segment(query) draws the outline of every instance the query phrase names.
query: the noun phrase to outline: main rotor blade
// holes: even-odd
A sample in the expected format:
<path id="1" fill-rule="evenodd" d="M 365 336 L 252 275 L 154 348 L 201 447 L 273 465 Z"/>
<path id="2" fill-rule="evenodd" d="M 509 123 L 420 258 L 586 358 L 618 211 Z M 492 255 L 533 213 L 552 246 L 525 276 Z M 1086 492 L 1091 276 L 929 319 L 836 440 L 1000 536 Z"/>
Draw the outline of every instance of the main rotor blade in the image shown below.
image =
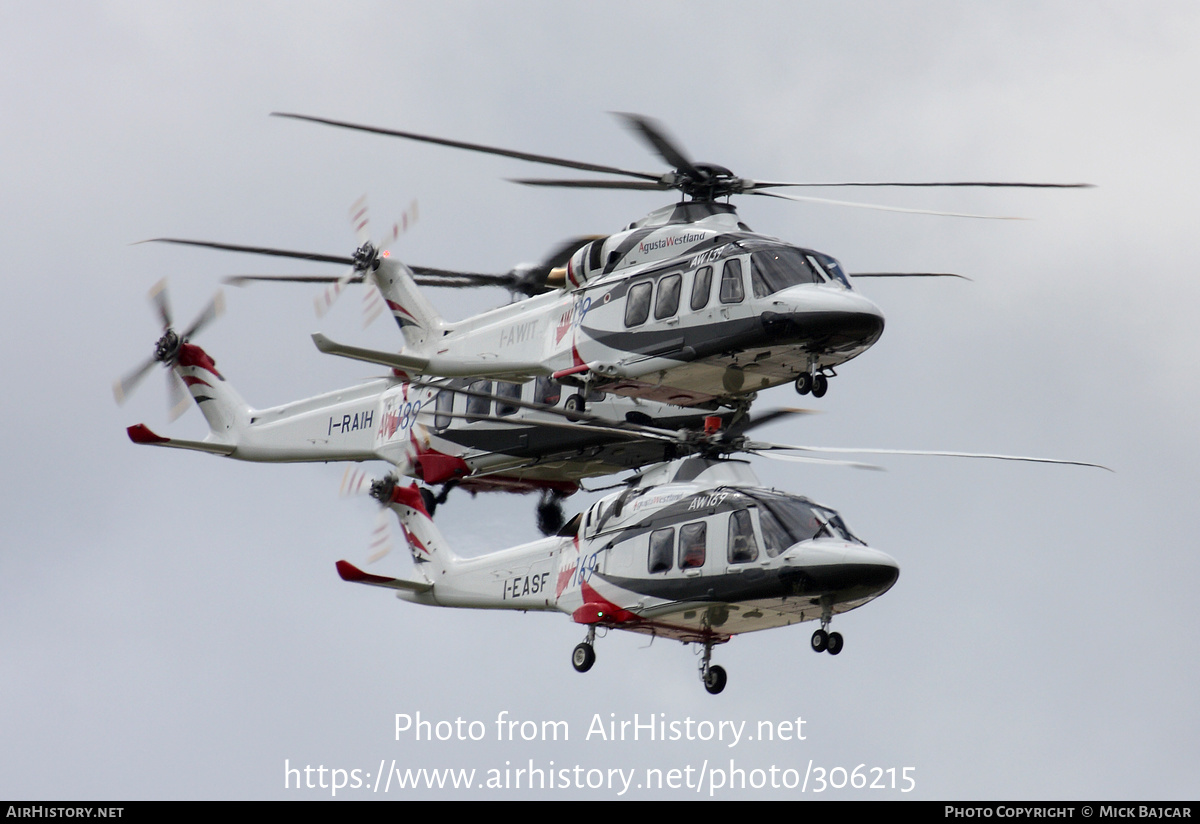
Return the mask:
<path id="1" fill-rule="evenodd" d="M 313 284 L 314 283 L 335 283 L 341 279 L 337 276 L 268 275 L 235 275 L 224 278 L 222 282 L 234 286 L 244 286 L 254 282 L 288 282 Z M 361 283 L 364 277 L 360 275 L 351 278 L 350 282 Z"/>
<path id="2" fill-rule="evenodd" d="M 790 451 L 841 454 L 905 455 L 916 456 L 955 457 L 986 459 L 1082 466 L 1103 469 L 1113 472 L 1109 467 L 1088 462 L 1027 456 L 1017 456 L 1000 454 L 890 449 L 818 447 L 778 444 L 758 442 L 746 442 L 746 448 L 758 452 L 766 453 L 774 451 Z"/>
<path id="3" fill-rule="evenodd" d="M 809 202 L 904 213 L 984 219 L 1007 220 L 1029 220 L 1022 217 L 986 215 L 967 213 L 960 213 L 904 208 L 857 202 L 844 201 L 824 198 L 786 194 L 753 190 L 749 190 L 747 194 L 771 197 L 800 202 Z"/>
<path id="4" fill-rule="evenodd" d="M 657 181 L 660 175 L 623 169 L 597 164 L 569 160 L 550 156 L 499 148 L 491 146 L 441 138 L 409 132 L 365 125 L 293 113 L 271 112 L 272 116 L 301 120 L 354 130 L 430 143 L 466 150 L 502 156 L 527 161 L 587 171 L 622 175 Z"/>
<path id="5" fill-rule="evenodd" d="M 1016 182 L 980 181 L 947 182 L 781 182 L 747 181 L 747 191 L 752 191 L 756 189 L 772 187 L 919 187 L 928 188 L 951 187 L 1036 188 L 1094 188 L 1095 184 L 1083 183 L 1038 183 Z"/>
<path id="6" fill-rule="evenodd" d="M 685 172 L 697 180 L 708 177 L 695 167 L 675 141 L 667 137 L 664 126 L 648 117 L 629 113 L 615 112 L 613 114 L 624 121 L 628 127 L 641 136 L 672 169 Z"/>
<path id="7" fill-rule="evenodd" d="M 892 272 L 870 272 L 866 273 L 849 273 L 849 277 L 856 278 L 865 278 L 869 277 L 878 278 L 924 277 L 950 277 L 963 279 L 971 281 L 971 278 L 959 274 L 949 273 L 914 273 Z"/>
<path id="8" fill-rule="evenodd" d="M 350 265 L 354 265 L 354 259 L 346 256 L 327 255 L 264 247 L 248 246 L 202 241 L 173 238 L 155 238 L 138 242 L 143 243 L 155 242 L 176 244 L 271 256 L 291 258 Z"/>
<path id="9" fill-rule="evenodd" d="M 587 180 L 577 179 L 517 178 L 509 178 L 508 181 L 524 185 L 552 187 L 637 190 L 644 190 L 665 191 L 675 187 L 671 184 L 665 183 L 660 180 L 652 181 Z"/>

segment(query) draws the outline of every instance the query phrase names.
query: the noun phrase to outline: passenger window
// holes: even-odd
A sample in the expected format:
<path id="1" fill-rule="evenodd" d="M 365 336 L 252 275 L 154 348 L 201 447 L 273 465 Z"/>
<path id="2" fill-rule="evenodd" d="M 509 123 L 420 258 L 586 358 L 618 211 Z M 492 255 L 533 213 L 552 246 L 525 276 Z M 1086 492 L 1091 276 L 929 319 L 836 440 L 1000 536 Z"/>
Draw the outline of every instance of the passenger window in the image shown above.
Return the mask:
<path id="1" fill-rule="evenodd" d="M 522 384 L 502 383 L 498 384 L 496 394 L 501 398 L 505 398 L 517 400 L 521 400 Z M 518 410 L 518 406 L 505 403 L 501 400 L 497 400 L 496 415 L 501 417 L 514 415 Z"/>
<path id="2" fill-rule="evenodd" d="M 535 384 L 534 402 L 538 404 L 543 404 L 547 406 L 554 406 L 558 404 L 561 398 L 561 385 L 551 377 L 538 377 Z"/>
<path id="3" fill-rule="evenodd" d="M 752 520 L 748 510 L 738 510 L 731 514 L 729 525 L 729 544 L 728 557 L 729 563 L 746 563 L 756 560 L 758 556 L 758 548 L 753 531 Z"/>
<path id="4" fill-rule="evenodd" d="M 435 401 L 435 430 L 442 431 L 449 427 L 452 421 L 453 404 L 455 396 L 453 390 L 445 389 L 438 392 Z"/>
<path id="5" fill-rule="evenodd" d="M 744 297 L 744 288 L 741 263 L 740 259 L 730 259 L 725 261 L 720 284 L 720 299 L 722 303 L 730 304 L 743 302 Z"/>
<path id="6" fill-rule="evenodd" d="M 679 304 L 682 278 L 681 274 L 674 274 L 662 278 L 658 284 L 658 292 L 655 307 L 655 318 L 659 320 L 667 318 L 676 314 Z"/>
<path id="7" fill-rule="evenodd" d="M 626 298 L 625 326 L 630 327 L 638 325 L 646 321 L 649 315 L 651 294 L 653 284 L 647 280 L 631 287 Z"/>
<path id="8" fill-rule="evenodd" d="M 492 401 L 490 397 L 480 397 L 472 395 L 467 398 L 466 411 L 468 415 L 490 417 Z M 467 387 L 473 392 L 491 396 L 492 390 L 492 381 L 475 381 Z"/>
<path id="9" fill-rule="evenodd" d="M 711 266 L 705 266 L 695 272 L 690 304 L 692 310 L 697 311 L 704 308 L 708 303 L 710 296 L 713 270 Z"/>
<path id="10" fill-rule="evenodd" d="M 648 570 L 651 574 L 669 571 L 672 567 L 674 552 L 674 528 L 666 528 L 651 532 L 649 543 Z"/>
<path id="11" fill-rule="evenodd" d="M 703 566 L 706 558 L 706 523 L 700 522 L 682 526 L 680 532 L 679 565 L 681 569 L 698 568 Z"/>

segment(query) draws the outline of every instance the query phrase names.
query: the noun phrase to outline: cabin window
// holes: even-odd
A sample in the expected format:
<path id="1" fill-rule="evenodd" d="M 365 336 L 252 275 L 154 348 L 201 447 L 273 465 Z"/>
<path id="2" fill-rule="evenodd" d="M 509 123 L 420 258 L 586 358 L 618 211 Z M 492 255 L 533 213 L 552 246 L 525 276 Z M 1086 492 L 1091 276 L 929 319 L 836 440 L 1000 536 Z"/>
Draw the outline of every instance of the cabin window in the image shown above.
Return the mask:
<path id="1" fill-rule="evenodd" d="M 683 525 L 680 530 L 679 565 L 681 569 L 698 568 L 703 566 L 706 558 L 706 523 L 700 522 Z"/>
<path id="2" fill-rule="evenodd" d="M 435 430 L 442 431 L 449 427 L 452 421 L 453 404 L 455 395 L 452 390 L 446 389 L 438 392 L 435 401 Z"/>
<path id="3" fill-rule="evenodd" d="M 824 279 L 812 265 L 807 257 L 794 248 L 777 248 L 753 252 L 751 259 L 751 276 L 753 293 L 756 298 L 765 297 L 783 289 L 795 285 L 823 283 Z"/>
<path id="4" fill-rule="evenodd" d="M 641 324 L 647 320 L 650 308 L 651 293 L 653 284 L 647 280 L 632 286 L 629 290 L 626 301 L 625 324 L 628 328 Z"/>
<path id="5" fill-rule="evenodd" d="M 674 553 L 675 533 L 674 528 L 667 528 L 653 531 L 650 536 L 649 544 L 648 571 L 651 573 L 668 572 L 672 567 Z"/>
<path id="6" fill-rule="evenodd" d="M 708 303 L 710 296 L 713 270 L 711 266 L 705 266 L 695 272 L 690 304 L 692 310 L 697 311 L 704 308 Z"/>
<path id="7" fill-rule="evenodd" d="M 748 510 L 738 510 L 731 514 L 729 525 L 728 560 L 731 564 L 752 562 L 758 558 L 758 549 L 753 530 L 752 520 Z"/>
<path id="8" fill-rule="evenodd" d="M 658 284 L 658 292 L 655 307 L 655 318 L 661 320 L 675 315 L 678 309 L 680 299 L 682 274 L 674 274 L 662 278 Z"/>
<path id="9" fill-rule="evenodd" d="M 720 299 L 722 303 L 730 304 L 743 302 L 744 296 L 744 288 L 741 263 L 740 259 L 730 259 L 725 261 L 720 284 Z"/>
<path id="10" fill-rule="evenodd" d="M 536 379 L 534 394 L 534 402 L 538 404 L 543 404 L 549 406 L 554 406 L 558 404 L 561 398 L 561 386 L 557 381 L 552 378 L 543 376 Z"/>
<path id="11" fill-rule="evenodd" d="M 522 384 L 517 384 L 500 382 L 497 386 L 497 396 L 501 399 L 506 399 L 521 400 Z M 514 415 L 518 410 L 518 406 L 510 404 L 498 399 L 496 409 L 496 416 L 501 417 Z"/>
<path id="12" fill-rule="evenodd" d="M 480 397 L 470 394 L 467 399 L 466 413 L 470 416 L 490 416 L 492 400 L 490 397 Z M 492 392 L 492 381 L 475 381 L 467 387 L 473 392 L 490 396 Z"/>

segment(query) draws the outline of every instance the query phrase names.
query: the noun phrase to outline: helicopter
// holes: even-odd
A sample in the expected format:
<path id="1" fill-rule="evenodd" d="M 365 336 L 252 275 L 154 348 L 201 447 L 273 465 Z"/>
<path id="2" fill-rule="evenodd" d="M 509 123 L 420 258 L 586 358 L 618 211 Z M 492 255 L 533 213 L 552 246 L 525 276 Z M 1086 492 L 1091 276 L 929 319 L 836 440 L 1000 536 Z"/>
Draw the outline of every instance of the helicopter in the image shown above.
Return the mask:
<path id="1" fill-rule="evenodd" d="M 253 409 L 216 368 L 215 359 L 190 340 L 222 312 L 223 298 L 219 292 L 182 334 L 175 331 L 165 281 L 155 284 L 149 295 L 164 326 L 151 358 L 113 386 L 116 399 L 121 403 L 156 363 L 167 367 L 173 417 L 186 408 L 188 394 L 204 415 L 210 430 L 204 441 L 164 437 L 143 424 L 128 427 L 127 434 L 135 444 L 192 450 L 253 462 L 312 462 L 384 460 L 401 473 L 422 482 L 423 503 L 430 514 L 456 486 L 471 491 L 539 492 L 538 526 L 545 535 L 557 531 L 563 524 L 562 499 L 578 491 L 581 480 L 660 462 L 674 447 L 636 436 L 641 424 L 670 429 L 696 428 L 704 422 L 694 412 L 660 403 L 593 393 L 594 410 L 631 429 L 567 426 L 554 414 L 563 401 L 562 387 L 546 376 L 525 385 L 449 378 L 423 383 L 392 374 L 368 382 L 266 409 Z M 776 410 L 755 418 L 755 425 L 802 410 Z M 585 413 L 570 416 L 575 422 L 590 420 L 595 416 Z M 751 421 L 743 420 L 738 431 L 746 431 Z M 429 487 L 442 486 L 438 495 Z"/>
<path id="2" fill-rule="evenodd" d="M 810 462 L 828 460 L 791 452 L 915 454 L 988 458 L 1097 466 L 1080 462 L 998 455 L 804 447 L 751 441 L 723 430 L 720 418 L 707 419 L 703 432 L 642 434 L 651 439 L 675 443 L 683 456 L 645 469 L 573 518 L 557 535 L 470 559 L 457 556 L 433 522 L 415 485 L 402 486 L 393 475 L 370 484 L 370 495 L 397 516 L 420 580 L 410 580 L 367 573 L 345 560 L 337 561 L 336 569 L 344 581 L 392 589 L 400 599 L 430 606 L 563 612 L 587 629 L 585 639 L 572 650 L 572 666 L 582 673 L 594 666 L 596 629 L 619 629 L 701 646 L 700 677 L 708 693 L 719 694 L 727 684 L 726 670 L 712 663 L 713 648 L 742 633 L 819 620 L 809 642 L 813 651 L 839 655 L 846 642 L 830 625 L 834 616 L 862 606 L 891 589 L 900 574 L 897 560 L 859 540 L 836 511 L 797 495 L 762 487 L 746 460 L 728 457 L 733 451 Z M 835 460 L 842 465 L 879 469 L 868 464 Z"/>
<path id="3" fill-rule="evenodd" d="M 1077 188 L 1088 184 L 974 182 L 814 184 L 756 181 L 738 177 L 723 166 L 692 162 L 660 125 L 642 115 L 619 115 L 673 169 L 665 173 L 646 173 L 292 113 L 274 115 L 632 179 L 555 180 L 517 179 L 527 185 L 678 191 L 685 200 L 659 209 L 617 233 L 585 242 L 569 256 L 564 267 L 538 272 L 547 291 L 458 322 L 445 321 L 418 288 L 417 273 L 370 242 L 361 243 L 351 258 L 174 238 L 156 240 L 230 250 L 352 264 L 353 278 L 366 280 L 380 290 L 406 341 L 399 353 L 349 346 L 316 333 L 312 339 L 321 352 L 383 365 L 413 376 L 483 378 L 519 383 L 546 376 L 581 389 L 565 402 L 570 411 L 586 411 L 587 392 L 598 391 L 710 410 L 725 407 L 745 411 L 758 391 L 791 382 L 798 393 L 824 397 L 837 367 L 866 351 L 883 334 L 884 318 L 880 308 L 853 288 L 850 277 L 834 257 L 753 232 L 727 200 L 737 193 L 796 200 L 821 200 L 767 190 L 792 186 L 961 186 Z M 943 273 L 862 273 L 856 277 L 938 276 Z M 486 276 L 474 276 L 460 285 L 486 285 Z"/>

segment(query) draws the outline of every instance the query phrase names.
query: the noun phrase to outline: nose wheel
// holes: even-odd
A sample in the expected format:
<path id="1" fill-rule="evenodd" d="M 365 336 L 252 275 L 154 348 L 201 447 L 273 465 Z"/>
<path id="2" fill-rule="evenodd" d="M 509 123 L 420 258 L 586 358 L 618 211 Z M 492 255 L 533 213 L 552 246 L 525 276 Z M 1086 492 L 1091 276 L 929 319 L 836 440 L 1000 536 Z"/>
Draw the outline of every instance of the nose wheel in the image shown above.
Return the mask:
<path id="1" fill-rule="evenodd" d="M 827 393 L 829 385 L 828 376 L 822 373 L 813 371 L 815 372 L 801 373 L 796 379 L 795 384 L 795 389 L 799 395 L 804 395 L 811 394 L 817 398 L 821 398 Z"/>
<path id="2" fill-rule="evenodd" d="M 818 629 L 813 634 L 811 640 L 811 646 L 814 652 L 827 652 L 832 655 L 838 655 L 842 650 L 844 646 L 844 640 L 842 635 L 837 632 L 828 632 L 824 629 Z"/>

